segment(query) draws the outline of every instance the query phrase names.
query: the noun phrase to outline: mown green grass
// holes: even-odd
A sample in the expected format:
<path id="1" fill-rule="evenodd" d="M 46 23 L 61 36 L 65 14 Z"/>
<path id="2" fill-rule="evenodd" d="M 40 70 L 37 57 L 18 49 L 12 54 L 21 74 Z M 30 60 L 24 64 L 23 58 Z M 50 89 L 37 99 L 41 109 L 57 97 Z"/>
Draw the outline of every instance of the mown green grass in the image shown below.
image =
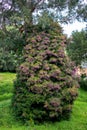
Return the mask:
<path id="1" fill-rule="evenodd" d="M 13 73 L 0 73 L 0 101 L 8 99 L 10 99 L 12 95 L 13 87 L 13 81 L 15 78 L 15 74 Z"/>
<path id="2" fill-rule="evenodd" d="M 11 100 L 13 88 L 13 81 L 15 78 L 15 74 L 11 73 L 0 73 L 0 130 L 87 130 L 87 92 L 80 89 L 79 90 L 79 95 L 77 99 L 74 104 L 70 120 L 66 121 L 57 122 L 53 123 L 47 123 L 40 125 L 42 124 L 38 125 L 34 125 L 32 121 L 30 122 L 28 122 L 28 126 L 23 126 L 22 124 L 15 120 L 11 112 Z"/>
<path id="3" fill-rule="evenodd" d="M 11 99 L 13 91 L 13 81 L 15 78 L 16 74 L 12 73 L 0 73 L 0 126 L 8 126 L 8 124 L 11 126 L 13 118 L 11 114 L 10 113 L 10 109 Z M 1 127 L 0 129 L 1 130 Z"/>

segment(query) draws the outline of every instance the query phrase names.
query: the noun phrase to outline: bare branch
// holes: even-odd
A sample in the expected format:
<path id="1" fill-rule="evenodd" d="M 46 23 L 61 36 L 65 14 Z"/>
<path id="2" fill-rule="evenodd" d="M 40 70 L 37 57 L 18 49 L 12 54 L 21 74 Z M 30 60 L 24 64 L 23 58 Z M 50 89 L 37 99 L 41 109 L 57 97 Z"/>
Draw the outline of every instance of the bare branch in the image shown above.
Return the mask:
<path id="1" fill-rule="evenodd" d="M 31 10 L 31 12 L 35 12 L 34 11 L 37 7 L 39 4 L 44 2 L 44 0 L 38 0 L 38 1 Z"/>

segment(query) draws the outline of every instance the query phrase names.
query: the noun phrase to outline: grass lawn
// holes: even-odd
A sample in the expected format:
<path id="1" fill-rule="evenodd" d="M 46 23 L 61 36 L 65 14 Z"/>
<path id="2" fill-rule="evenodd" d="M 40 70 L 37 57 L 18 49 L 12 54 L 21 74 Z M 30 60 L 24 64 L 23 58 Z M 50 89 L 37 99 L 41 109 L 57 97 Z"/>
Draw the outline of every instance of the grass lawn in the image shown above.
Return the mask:
<path id="1" fill-rule="evenodd" d="M 28 126 L 24 126 L 20 124 L 22 123 L 17 122 L 12 115 L 10 107 L 13 88 L 13 80 L 14 80 L 16 75 L 13 73 L 0 73 L 0 130 L 87 130 L 87 92 L 80 89 L 79 91 L 79 95 L 77 99 L 74 104 L 73 109 L 70 120 L 68 121 L 64 121 L 52 123 L 47 123 L 40 125 L 34 125 L 31 121 Z"/>

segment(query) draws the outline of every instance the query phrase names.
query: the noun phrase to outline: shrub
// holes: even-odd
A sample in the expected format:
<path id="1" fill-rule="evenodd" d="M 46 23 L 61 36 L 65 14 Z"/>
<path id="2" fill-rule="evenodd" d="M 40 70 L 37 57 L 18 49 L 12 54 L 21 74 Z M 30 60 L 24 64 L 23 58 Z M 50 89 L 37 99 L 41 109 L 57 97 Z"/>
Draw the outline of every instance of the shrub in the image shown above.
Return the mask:
<path id="1" fill-rule="evenodd" d="M 80 82 L 80 86 L 82 89 L 87 91 L 87 78 L 85 74 L 82 74 L 81 77 Z"/>
<path id="2" fill-rule="evenodd" d="M 13 28 L 9 27 L 8 26 L 8 31 L 7 32 L 3 32 L 3 30 L 0 30 L 0 47 L 3 48 L 5 48 L 3 49 L 7 51 L 11 51 L 11 50 L 15 52 L 21 52 L 21 51 L 23 48 L 25 44 L 25 39 L 23 34 L 19 32 L 19 30 L 15 28 L 11 27 Z"/>
<path id="3" fill-rule="evenodd" d="M 41 32 L 35 35 L 32 35 L 34 36 L 26 39 L 29 44 L 25 46 L 24 51 L 24 60 L 23 62 L 18 69 L 17 74 L 17 78 L 14 84 L 14 92 L 12 102 L 13 109 L 15 113 L 17 118 L 23 120 L 23 122 L 30 121 L 32 120 L 42 122 L 40 121 L 53 120 L 59 120 L 64 118 L 68 118 L 72 109 L 73 102 L 76 98 L 77 96 L 77 92 L 78 84 L 75 78 L 75 68 L 74 64 L 70 61 L 65 52 L 65 48 L 66 44 L 67 41 L 65 36 L 60 32 L 62 32 L 60 26 L 55 23 L 53 23 L 51 28 L 52 29 L 48 30 L 48 33 L 44 32 Z"/>
<path id="4" fill-rule="evenodd" d="M 21 60 L 21 55 L 19 55 L 19 56 L 12 51 L 6 51 L 2 48 L 0 48 L 0 70 L 1 72 L 5 71 L 14 72 L 16 71 L 16 67 L 18 66 L 18 60 Z"/>
<path id="5" fill-rule="evenodd" d="M 0 30 L 0 71 L 8 71 L 12 72 L 16 71 L 16 66 L 18 66 L 19 58 L 20 60 L 21 56 L 22 50 L 25 44 L 24 45 L 25 41 L 24 43 L 25 40 L 24 35 L 19 32 L 20 31 L 15 28 L 13 28 L 7 27 L 9 28 L 7 32 L 3 32 L 3 30 Z"/>

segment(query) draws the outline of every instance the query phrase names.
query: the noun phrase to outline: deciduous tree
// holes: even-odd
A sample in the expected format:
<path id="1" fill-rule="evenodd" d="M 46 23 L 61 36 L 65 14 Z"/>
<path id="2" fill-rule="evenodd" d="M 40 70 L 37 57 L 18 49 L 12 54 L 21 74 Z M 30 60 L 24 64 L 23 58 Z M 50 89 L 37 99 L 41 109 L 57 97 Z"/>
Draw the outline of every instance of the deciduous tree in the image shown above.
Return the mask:
<path id="1" fill-rule="evenodd" d="M 85 30 L 83 30 L 80 32 L 76 31 L 72 33 L 72 40 L 70 44 L 68 46 L 68 53 L 72 60 L 76 62 L 77 65 L 81 64 L 81 62 L 86 60 L 87 58 L 87 39 L 86 35 L 87 35 Z"/>

